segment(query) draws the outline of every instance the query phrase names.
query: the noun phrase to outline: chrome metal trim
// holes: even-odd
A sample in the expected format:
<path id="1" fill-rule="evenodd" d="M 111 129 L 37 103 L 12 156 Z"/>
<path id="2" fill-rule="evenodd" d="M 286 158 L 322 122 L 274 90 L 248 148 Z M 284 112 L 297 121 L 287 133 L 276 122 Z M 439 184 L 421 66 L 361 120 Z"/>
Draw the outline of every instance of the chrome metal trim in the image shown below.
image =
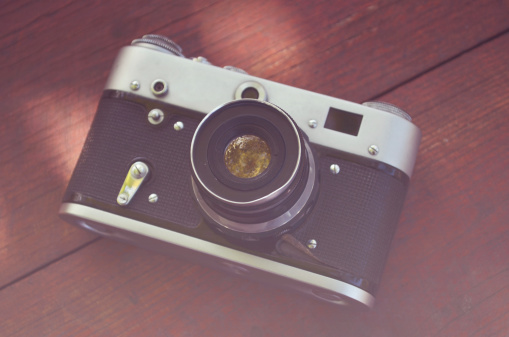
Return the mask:
<path id="1" fill-rule="evenodd" d="M 190 152 L 191 166 L 195 177 L 197 177 L 199 185 L 206 190 L 213 197 L 226 203 L 233 205 L 242 205 L 246 206 L 251 205 L 256 205 L 273 200 L 285 192 L 286 188 L 292 183 L 301 164 L 301 156 L 302 146 L 298 130 L 295 124 L 285 111 L 271 103 L 254 99 L 241 99 L 223 104 L 215 109 L 202 120 L 196 129 L 191 142 Z M 195 148 L 196 138 L 202 126 L 206 123 L 209 118 L 213 118 L 215 112 L 231 104 L 236 104 L 240 101 L 252 101 L 263 104 L 275 109 L 284 116 L 292 127 L 298 143 L 298 150 L 299 156 L 293 171 L 289 179 L 281 187 L 258 199 L 244 202 L 240 202 L 224 198 L 216 194 L 207 187 L 199 176 L 196 170 L 196 166 L 193 159 L 193 149 Z"/>
<path id="2" fill-rule="evenodd" d="M 121 48 L 104 89 L 132 92 L 130 84 L 134 78 L 142 85 L 136 94 L 149 99 L 155 99 L 150 90 L 150 83 L 162 76 L 167 76 L 172 85 L 171 95 L 156 98 L 163 102 L 206 114 L 223 104 L 232 100 L 231 96 L 238 86 L 247 81 L 255 81 L 263 85 L 271 102 L 285 110 L 302 130 L 305 130 L 310 142 L 316 144 L 367 158 L 373 159 L 366 149 L 374 143 L 381 149 L 376 159 L 400 170 L 411 176 L 415 162 L 422 133 L 414 124 L 394 114 L 336 98 L 300 89 L 249 75 L 226 70 L 222 68 L 197 62 L 138 45 Z M 330 107 L 362 115 L 363 118 L 358 135 L 354 136 L 323 128 Z M 309 128 L 308 123 L 310 119 L 317 120 L 318 126 L 313 129 Z"/>
<path id="3" fill-rule="evenodd" d="M 165 80 L 158 78 L 153 81 L 150 86 L 152 94 L 157 97 L 160 97 L 166 95 L 168 92 L 168 84 Z M 163 85 L 163 89 L 162 90 L 158 90 L 155 88 L 157 84 L 161 84 Z"/>
<path id="4" fill-rule="evenodd" d="M 267 101 L 268 101 L 268 98 L 267 93 L 264 87 L 260 83 L 253 81 L 248 81 L 239 85 L 236 90 L 234 94 L 234 99 L 236 100 L 243 99 L 242 94 L 247 88 L 251 88 L 255 89 L 258 93 L 258 100 Z"/>
<path id="5" fill-rule="evenodd" d="M 179 251 L 194 262 L 201 262 L 212 268 L 220 268 L 220 266 L 234 266 L 228 269 L 237 274 L 246 274 L 249 278 L 281 286 L 327 300 L 324 296 L 319 296 L 315 294 L 326 292 L 337 296 L 331 296 L 331 303 L 342 305 L 347 301 L 349 305 L 372 308 L 374 304 L 374 297 L 366 291 L 344 282 L 268 259 L 246 253 L 190 236 L 121 216 L 79 204 L 69 203 L 63 203 L 60 208 L 59 213 L 62 218 L 68 222 L 106 236 L 156 250 L 165 253 L 172 252 L 172 256 Z M 337 297 L 346 300 L 338 302 Z M 107 229 L 97 229 L 98 225 Z"/>
<path id="6" fill-rule="evenodd" d="M 315 186 L 316 178 L 316 167 L 312 152 L 307 143 L 305 143 L 309 158 L 309 169 L 307 181 L 304 190 L 296 202 L 288 211 L 273 219 L 260 223 L 251 223 L 247 225 L 243 223 L 235 222 L 223 217 L 215 212 L 205 201 L 201 195 L 193 178 L 192 181 L 192 186 L 195 197 L 199 205 L 208 216 L 219 225 L 228 229 L 241 233 L 250 233 L 250 234 L 267 232 L 283 226 L 290 221 L 303 210 L 309 199 Z"/>

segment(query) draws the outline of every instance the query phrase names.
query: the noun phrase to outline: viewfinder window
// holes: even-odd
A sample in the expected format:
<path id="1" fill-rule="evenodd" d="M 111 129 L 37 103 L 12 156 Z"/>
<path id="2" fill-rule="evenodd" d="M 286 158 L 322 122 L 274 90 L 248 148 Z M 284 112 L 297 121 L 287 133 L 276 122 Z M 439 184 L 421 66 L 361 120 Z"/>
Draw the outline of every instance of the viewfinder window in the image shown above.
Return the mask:
<path id="1" fill-rule="evenodd" d="M 357 136 L 359 131 L 363 116 L 361 115 L 345 111 L 333 108 L 330 108 L 327 117 L 324 127 L 329 129 L 348 134 L 355 136 Z"/>

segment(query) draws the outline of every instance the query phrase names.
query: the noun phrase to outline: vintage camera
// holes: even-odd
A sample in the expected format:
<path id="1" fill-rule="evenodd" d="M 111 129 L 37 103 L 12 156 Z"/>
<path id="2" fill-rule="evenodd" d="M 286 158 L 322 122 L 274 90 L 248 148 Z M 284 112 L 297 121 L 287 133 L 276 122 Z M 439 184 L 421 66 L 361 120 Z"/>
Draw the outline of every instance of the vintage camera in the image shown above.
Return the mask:
<path id="1" fill-rule="evenodd" d="M 251 76 L 234 67 L 217 68 L 202 57 L 189 59 L 184 57 L 179 46 L 163 36 L 146 35 L 120 51 L 100 101 L 96 115 L 63 199 L 59 215 L 67 221 L 99 234 L 188 259 L 254 279 L 296 290 L 335 304 L 372 307 L 404 200 L 420 141 L 420 132 L 406 113 L 390 104 L 371 102 L 360 105 Z"/>

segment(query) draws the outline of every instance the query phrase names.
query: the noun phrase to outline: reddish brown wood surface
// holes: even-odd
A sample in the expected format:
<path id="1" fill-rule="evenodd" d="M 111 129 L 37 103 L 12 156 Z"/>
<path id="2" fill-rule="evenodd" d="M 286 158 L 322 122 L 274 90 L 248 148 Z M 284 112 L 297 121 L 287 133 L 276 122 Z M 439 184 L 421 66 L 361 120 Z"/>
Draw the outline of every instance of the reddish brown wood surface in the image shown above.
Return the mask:
<path id="1" fill-rule="evenodd" d="M 5 2 L 0 10 L 0 112 L 0 176 L 3 180 L 0 196 L 0 336 L 283 336 L 509 336 L 509 58 L 509 1 L 325 1 L 321 2 L 161 1 L 26 1 Z M 408 110 L 424 135 L 403 214 L 397 230 L 374 310 L 366 313 L 349 312 L 289 293 L 97 237 L 62 222 L 56 215 L 64 188 L 79 154 L 103 86 L 118 48 L 146 33 L 164 33 L 181 44 L 186 55 L 203 55 L 217 65 L 234 64 L 257 76 L 359 102 L 379 96 Z"/>

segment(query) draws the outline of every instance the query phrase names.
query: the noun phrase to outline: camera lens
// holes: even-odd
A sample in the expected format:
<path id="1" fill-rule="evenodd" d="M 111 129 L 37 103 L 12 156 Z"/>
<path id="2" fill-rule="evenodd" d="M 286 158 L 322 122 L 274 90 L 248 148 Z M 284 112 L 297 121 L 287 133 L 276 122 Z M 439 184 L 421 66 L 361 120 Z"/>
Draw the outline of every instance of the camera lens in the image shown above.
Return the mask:
<path id="1" fill-rule="evenodd" d="M 317 189 L 317 176 L 313 153 L 302 132 L 288 114 L 277 106 L 264 101 L 249 99 L 239 99 L 219 107 L 206 116 L 195 131 L 191 146 L 192 182 L 194 195 L 207 221 L 222 232 L 233 237 L 251 241 L 280 235 L 297 225 L 313 204 Z"/>
<path id="2" fill-rule="evenodd" d="M 258 176 L 267 169 L 270 162 L 270 150 L 266 142 L 262 139 L 254 135 L 243 135 L 235 138 L 227 145 L 224 156 L 224 161 L 227 168 L 234 176 L 241 178 L 252 178 Z"/>

